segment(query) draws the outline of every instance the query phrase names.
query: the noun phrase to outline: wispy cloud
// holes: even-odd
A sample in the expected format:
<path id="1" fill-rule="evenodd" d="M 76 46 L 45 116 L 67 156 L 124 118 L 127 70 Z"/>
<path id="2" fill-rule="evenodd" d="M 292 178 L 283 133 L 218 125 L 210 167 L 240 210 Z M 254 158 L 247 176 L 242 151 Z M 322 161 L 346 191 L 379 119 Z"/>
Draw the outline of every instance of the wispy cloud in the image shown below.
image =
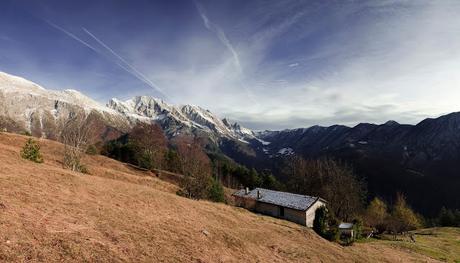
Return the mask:
<path id="1" fill-rule="evenodd" d="M 139 70 L 132 65 L 125 59 L 122 57 L 105 43 L 88 30 L 85 28 L 81 29 L 87 34 L 119 61 L 114 61 L 114 63 L 125 71 L 152 88 L 161 94 L 165 99 L 169 99 L 169 98 L 162 89 L 161 89 L 151 80 L 147 77 Z M 66 30 L 60 26 L 48 20 L 44 20 L 46 23 L 71 38 L 102 56 L 107 57 L 105 53 L 95 47 L 82 39 L 78 37 L 74 34 Z"/>
<path id="2" fill-rule="evenodd" d="M 124 67 L 119 64 L 118 65 L 131 74 L 143 82 L 157 91 L 161 94 L 167 99 L 168 99 L 168 97 L 164 92 L 163 90 L 159 88 L 157 84 L 156 84 L 147 77 L 139 70 L 136 68 L 125 59 L 121 56 L 105 43 L 88 30 L 86 28 L 82 28 L 82 30 L 86 33 L 102 46 L 125 65 L 129 68 L 128 70 Z"/>
<path id="3" fill-rule="evenodd" d="M 234 47 L 231 42 L 227 37 L 224 31 L 221 27 L 214 23 L 209 19 L 203 6 L 196 0 L 194 2 L 199 14 L 203 21 L 205 27 L 211 32 L 215 33 L 220 42 L 224 45 L 231 54 L 235 68 L 238 72 L 239 76 L 237 81 L 241 87 L 243 87 L 245 93 L 248 99 L 254 104 L 259 105 L 259 103 L 256 97 L 251 90 L 250 90 L 245 82 L 245 74 L 242 67 L 239 54 Z"/>
<path id="4" fill-rule="evenodd" d="M 44 20 L 46 23 L 56 29 L 65 34 L 71 38 L 82 44 L 95 52 L 99 54 L 100 54 L 100 51 L 96 49 L 96 48 L 89 44 L 85 41 L 73 34 L 63 28 L 52 22 L 47 20 Z"/>
<path id="5" fill-rule="evenodd" d="M 241 65 L 239 56 L 229 39 L 227 37 L 224 31 L 217 25 L 211 22 L 206 13 L 204 8 L 201 4 L 196 1 L 195 0 L 195 4 L 200 15 L 206 28 L 217 35 L 218 38 L 221 42 L 229 51 L 232 55 L 235 66 L 239 73 L 242 74 L 243 70 Z"/>

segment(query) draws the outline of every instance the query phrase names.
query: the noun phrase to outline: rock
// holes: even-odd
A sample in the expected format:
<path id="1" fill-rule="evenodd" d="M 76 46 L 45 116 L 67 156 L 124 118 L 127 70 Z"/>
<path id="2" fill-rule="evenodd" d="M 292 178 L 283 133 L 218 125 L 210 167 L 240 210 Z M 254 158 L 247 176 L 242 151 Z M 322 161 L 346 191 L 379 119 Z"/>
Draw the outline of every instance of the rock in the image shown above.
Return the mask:
<path id="1" fill-rule="evenodd" d="M 210 234 L 207 230 L 203 230 L 201 231 L 205 236 L 209 236 Z"/>

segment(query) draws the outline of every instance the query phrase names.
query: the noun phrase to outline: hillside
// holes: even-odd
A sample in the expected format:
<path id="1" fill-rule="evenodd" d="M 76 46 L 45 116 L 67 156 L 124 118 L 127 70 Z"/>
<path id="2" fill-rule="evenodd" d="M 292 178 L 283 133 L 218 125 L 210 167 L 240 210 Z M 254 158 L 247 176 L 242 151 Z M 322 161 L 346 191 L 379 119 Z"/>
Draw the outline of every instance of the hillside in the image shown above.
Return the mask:
<path id="1" fill-rule="evenodd" d="M 45 164 L 37 164 L 21 159 L 18 153 L 28 137 L 0 132 L 0 244 L 0 261 L 89 261 L 112 262 L 134 261 L 149 262 L 236 262 L 240 261 L 257 262 L 271 262 L 340 261 L 345 262 L 394 261 L 432 261 L 422 255 L 378 243 L 360 244 L 350 247 L 343 247 L 323 240 L 311 230 L 295 224 L 251 213 L 245 210 L 221 204 L 186 199 L 175 195 L 176 186 L 160 180 L 148 173 L 136 170 L 116 161 L 100 156 L 87 156 L 85 160 L 91 175 L 81 174 L 62 169 L 59 160 L 62 153 L 62 145 L 53 141 L 40 139 L 45 160 Z"/>
<path id="2" fill-rule="evenodd" d="M 456 193 L 460 185 L 460 179 L 458 172 L 460 161 L 460 113 L 456 112 L 433 119 L 426 119 L 415 125 L 400 124 L 392 120 L 382 125 L 363 123 L 351 127 L 336 125 L 328 127 L 315 126 L 303 129 L 286 130 L 275 132 L 266 131 L 256 134 L 265 144 L 252 141 L 253 148 L 257 149 L 257 155 L 261 161 L 259 167 L 267 168 L 271 165 L 275 174 L 282 175 L 282 167 L 272 167 L 285 157 L 294 154 L 309 158 L 333 157 L 344 161 L 353 166 L 356 174 L 366 180 L 370 197 L 379 196 L 391 201 L 397 192 L 401 192 L 406 195 L 410 204 L 419 212 L 428 217 L 433 217 L 437 215 L 442 206 L 456 209 L 460 207 L 460 196 Z M 245 159 L 240 157 L 237 159 L 244 163 Z M 431 191 L 438 188 L 440 191 Z M 282 177 L 282 181 L 288 180 Z"/>

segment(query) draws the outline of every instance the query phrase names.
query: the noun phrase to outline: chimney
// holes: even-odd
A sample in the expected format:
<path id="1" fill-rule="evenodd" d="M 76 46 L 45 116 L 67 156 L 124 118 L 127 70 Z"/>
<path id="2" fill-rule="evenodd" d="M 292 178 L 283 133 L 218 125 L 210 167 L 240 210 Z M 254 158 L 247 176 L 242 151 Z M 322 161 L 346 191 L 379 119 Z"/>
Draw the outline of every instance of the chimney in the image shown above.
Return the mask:
<path id="1" fill-rule="evenodd" d="M 249 193 L 249 189 L 247 186 L 245 189 L 245 194 L 248 195 Z"/>
<path id="2" fill-rule="evenodd" d="M 262 197 L 260 192 L 258 189 L 257 192 L 257 199 L 262 199 L 260 198 Z"/>

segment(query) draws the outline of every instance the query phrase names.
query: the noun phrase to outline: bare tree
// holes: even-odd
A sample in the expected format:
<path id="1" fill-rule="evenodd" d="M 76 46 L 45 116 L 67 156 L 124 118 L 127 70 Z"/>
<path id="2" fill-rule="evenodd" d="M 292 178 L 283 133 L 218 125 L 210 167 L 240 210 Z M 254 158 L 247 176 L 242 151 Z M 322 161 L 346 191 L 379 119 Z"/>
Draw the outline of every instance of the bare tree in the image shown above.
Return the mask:
<path id="1" fill-rule="evenodd" d="M 408 231 L 417 229 L 417 228 L 421 227 L 421 221 L 418 215 L 411 209 L 407 203 L 404 195 L 397 192 L 396 201 L 393 206 L 389 220 L 388 224 L 388 228 L 394 235 L 395 240 L 396 238 L 396 234 L 400 233 L 403 234 Z"/>
<path id="2" fill-rule="evenodd" d="M 130 134 L 130 140 L 136 148 L 136 158 L 139 166 L 149 169 L 156 168 L 160 169 L 164 166 L 165 160 L 165 156 L 167 149 L 167 141 L 165 136 L 160 126 L 156 124 L 138 123 L 133 129 Z"/>
<path id="3" fill-rule="evenodd" d="M 317 160 L 306 160 L 300 157 L 296 156 L 290 159 L 285 172 L 289 180 L 287 187 L 293 192 L 310 195 L 319 196 L 327 200 L 334 215 L 343 220 L 351 220 L 355 216 L 360 213 L 362 208 L 365 197 L 365 184 L 357 178 L 352 169 L 347 165 L 329 158 L 325 158 Z"/>
<path id="4" fill-rule="evenodd" d="M 175 143 L 179 157 L 180 169 L 184 176 L 181 181 L 181 185 L 186 196 L 195 199 L 200 199 L 207 198 L 208 192 L 212 184 L 212 179 L 211 172 L 212 174 L 211 163 L 209 158 L 204 151 L 201 141 L 196 138 L 184 137 L 180 137 L 175 140 Z"/>
<path id="5" fill-rule="evenodd" d="M 85 114 L 80 113 L 72 115 L 64 122 L 61 130 L 60 139 L 64 146 L 64 150 L 63 163 L 64 167 L 72 170 L 73 171 L 85 172 L 85 167 L 81 164 L 81 160 L 87 148 L 92 135 L 90 124 L 87 120 Z"/>

